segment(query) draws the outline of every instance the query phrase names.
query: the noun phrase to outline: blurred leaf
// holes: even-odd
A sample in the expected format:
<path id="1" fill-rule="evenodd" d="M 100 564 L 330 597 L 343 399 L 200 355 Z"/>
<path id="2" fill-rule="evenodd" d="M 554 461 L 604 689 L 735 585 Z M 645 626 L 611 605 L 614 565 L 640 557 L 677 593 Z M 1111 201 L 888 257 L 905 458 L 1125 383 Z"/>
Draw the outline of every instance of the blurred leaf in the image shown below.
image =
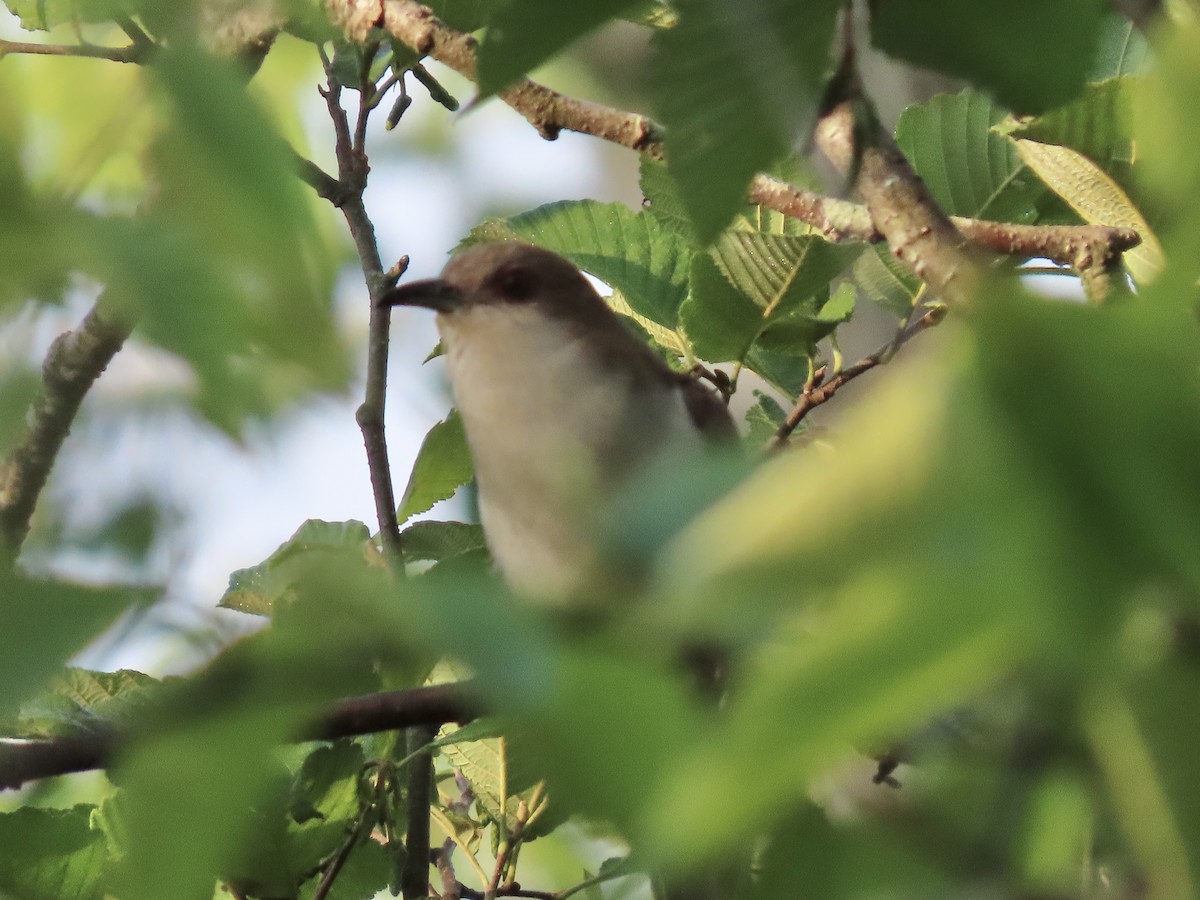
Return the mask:
<path id="1" fill-rule="evenodd" d="M 94 806 L 77 805 L 70 809 L 41 809 L 29 807 L 0 814 L 0 844 L 5 850 L 0 856 L 0 891 L 4 896 L 29 900 L 100 900 L 108 895 L 104 877 L 107 858 L 104 835 L 90 825 Z"/>
<path id="2" fill-rule="evenodd" d="M 4 651 L 0 656 L 0 720 L 8 721 L 20 703 L 49 680 L 63 665 L 141 598 L 132 590 L 112 588 L 93 588 L 61 582 L 29 579 L 10 572 L 0 575 L 0 641 Z"/>
<path id="3" fill-rule="evenodd" d="M 1019 139 L 1017 146 L 1020 156 L 1031 169 L 1090 224 L 1129 228 L 1138 232 L 1142 239 L 1141 244 L 1124 254 L 1124 260 L 1131 274 L 1139 284 L 1150 283 L 1161 272 L 1165 263 L 1162 248 L 1154 232 L 1125 192 L 1101 168 L 1081 154 L 1069 148 Z"/>
<path id="4" fill-rule="evenodd" d="M 126 668 L 115 672 L 97 672 L 71 667 L 54 679 L 48 693 L 39 696 L 21 706 L 14 733 L 27 738 L 40 738 L 91 731 L 107 732 L 129 724 L 157 698 L 161 682 L 153 677 Z"/>
<path id="5" fill-rule="evenodd" d="M 1134 157 L 1133 134 L 1133 108 L 1136 96 L 1143 88 L 1134 78 L 1115 78 L 1087 85 L 1079 98 L 1032 120 L 1018 123 L 1004 130 L 1015 139 L 1024 139 L 1072 148 L 1087 157 L 1120 182 L 1129 184 Z"/>
<path id="6" fill-rule="evenodd" d="M 1021 160 L 1012 141 L 991 129 L 1006 114 L 981 94 L 966 89 L 958 94 L 936 96 L 923 105 L 909 107 L 901 114 L 896 131 L 897 143 L 927 185 L 940 206 L 951 214 L 1004 222 L 1031 223 L 1036 217 L 1036 202 L 1046 189 Z"/>
<path id="7" fill-rule="evenodd" d="M 658 782 L 699 734 L 700 714 L 677 680 L 653 666 L 625 655 L 578 647 L 561 658 L 553 687 L 534 702 L 521 702 L 510 736 L 511 747 L 547 778 L 551 796 L 575 810 L 628 827 L 632 813 L 640 807 L 649 788 Z"/>
<path id="8" fill-rule="evenodd" d="M 601 204 L 594 200 L 553 202 L 505 220 L 490 220 L 473 229 L 464 244 L 519 239 L 556 252 L 569 259 L 582 269 L 619 290 L 633 311 L 669 329 L 676 328 L 679 308 L 686 294 L 689 257 L 688 244 L 674 231 L 646 212 L 634 213 L 621 203 Z"/>
<path id="9" fill-rule="evenodd" d="M 665 140 L 669 166 L 683 204 L 701 242 L 711 242 L 743 203 L 750 177 L 786 153 L 792 141 L 812 128 L 828 68 L 834 25 L 841 3 L 827 0 L 798 4 L 785 0 L 749 0 L 736 4 L 716 4 L 701 0 L 679 0 L 677 25 L 655 34 L 657 111 L 667 129 Z"/>
<path id="10" fill-rule="evenodd" d="M 110 21 L 115 15 L 128 15 L 130 6 L 129 0 L 5 0 L 9 10 L 20 18 L 22 29 L 45 31 L 64 24 L 78 24 Z"/>
<path id="11" fill-rule="evenodd" d="M 855 263 L 852 270 L 853 279 L 867 298 L 898 319 L 907 319 L 922 292 L 923 282 L 892 254 L 889 248 L 884 245 L 878 245 L 870 248 L 861 255 Z"/>
<path id="12" fill-rule="evenodd" d="M 969 5 L 952 0 L 872 0 L 871 29 L 873 44 L 889 55 L 971 81 L 975 85 L 995 95 L 998 102 L 1020 113 L 1037 113 L 1073 99 L 1080 89 L 1093 62 L 1107 5 L 1100 0 L 1060 0 L 1051 4 L 1036 0 L 977 0 Z"/>
<path id="13" fill-rule="evenodd" d="M 861 251 L 861 247 L 835 245 L 815 236 L 796 237 L 733 231 L 724 235 L 713 247 L 710 255 L 698 255 L 692 263 L 691 295 L 680 313 L 684 327 L 698 355 L 712 362 L 744 359 L 751 346 L 774 328 L 778 342 L 763 345 L 777 352 L 783 349 L 801 357 L 811 352 L 816 340 L 832 331 L 838 319 L 820 317 L 828 298 L 829 284 Z"/>
<path id="14" fill-rule="evenodd" d="M 486 548 L 482 526 L 453 521 L 419 521 L 402 530 L 401 538 L 405 560 L 410 561 L 437 561 L 454 557 L 464 553 Z"/>
<path id="15" fill-rule="evenodd" d="M 484 26 L 499 4 L 499 0 L 431 0 L 426 5 L 430 7 L 440 19 L 454 29 L 467 32 L 475 31 Z"/>
<path id="16" fill-rule="evenodd" d="M 1151 52 L 1146 37 L 1130 20 L 1113 12 L 1105 15 L 1101 29 L 1097 53 L 1088 80 L 1099 81 L 1110 78 L 1140 74 L 1146 70 L 1152 61 Z"/>
<path id="17" fill-rule="evenodd" d="M 556 0 L 494 0 L 488 19 L 487 30 L 479 50 L 478 69 L 480 91 L 486 95 L 496 93 L 543 62 L 555 55 L 581 36 L 638 5 L 641 0 L 596 0 L 583 4 L 564 5 Z"/>
<path id="18" fill-rule="evenodd" d="M 304 390 L 343 388 L 350 373 L 349 357 L 333 321 L 330 299 L 334 260 L 313 226 L 312 210 L 291 172 L 292 156 L 263 113 L 251 102 L 232 63 L 180 49 L 162 57 L 154 69 L 157 94 L 168 103 L 171 122 L 155 145 L 152 162 L 158 187 L 156 201 L 146 219 L 120 231 L 99 235 L 108 269 L 101 272 L 114 295 L 139 312 L 144 335 L 188 360 L 200 378 L 200 407 L 215 423 L 235 431 L 247 415 L 261 415 Z"/>
<path id="19" fill-rule="evenodd" d="M 398 518 L 401 525 L 414 515 L 428 511 L 438 502 L 452 497 L 460 487 L 470 482 L 475 473 L 460 415 L 457 410 L 451 410 L 447 418 L 434 425 L 426 435 L 420 448 L 399 506 Z"/>
<path id="20" fill-rule="evenodd" d="M 1174 721 L 1165 730 L 1157 728 L 1154 743 L 1123 692 L 1112 685 L 1088 698 L 1084 713 L 1084 724 L 1119 817 L 1142 866 L 1151 896 L 1184 897 L 1196 895 L 1196 857 L 1194 804 L 1184 800 L 1191 792 L 1176 798 L 1170 788 L 1181 783 L 1181 763 L 1190 757 L 1192 744 L 1180 755 L 1182 737 L 1197 738 L 1197 731 L 1190 717 L 1181 718 L 1176 710 L 1170 715 Z M 1185 832 L 1180 814 L 1186 807 L 1193 807 L 1190 833 Z M 1190 687 L 1196 687 L 1193 676 Z"/>
<path id="21" fill-rule="evenodd" d="M 344 561 L 365 565 L 373 549 L 369 531 L 363 523 L 354 520 L 338 523 L 309 519 L 266 560 L 257 566 L 238 570 L 231 574 L 228 587 L 218 606 L 256 615 L 269 616 L 294 599 L 297 580 L 307 573 L 316 560 Z"/>

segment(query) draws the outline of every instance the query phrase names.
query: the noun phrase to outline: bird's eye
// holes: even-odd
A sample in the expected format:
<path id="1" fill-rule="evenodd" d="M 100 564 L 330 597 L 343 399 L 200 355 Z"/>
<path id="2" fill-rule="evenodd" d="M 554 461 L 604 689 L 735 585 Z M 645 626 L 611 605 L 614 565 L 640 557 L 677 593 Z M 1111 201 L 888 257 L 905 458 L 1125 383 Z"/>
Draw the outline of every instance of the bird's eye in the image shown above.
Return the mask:
<path id="1" fill-rule="evenodd" d="M 496 270 L 488 280 L 488 285 L 494 293 L 503 299 L 512 302 L 519 302 L 531 299 L 535 291 L 535 280 L 532 273 L 523 267 L 515 266 L 505 266 Z"/>

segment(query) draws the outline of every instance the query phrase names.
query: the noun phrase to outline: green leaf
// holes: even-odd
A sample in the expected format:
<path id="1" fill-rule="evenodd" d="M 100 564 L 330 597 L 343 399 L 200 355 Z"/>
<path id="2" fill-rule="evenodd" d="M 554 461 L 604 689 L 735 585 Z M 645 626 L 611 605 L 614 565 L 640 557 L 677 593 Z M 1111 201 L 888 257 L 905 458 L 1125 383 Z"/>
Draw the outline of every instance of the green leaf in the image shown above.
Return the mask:
<path id="1" fill-rule="evenodd" d="M 498 4 L 498 0 L 431 0 L 427 4 L 441 20 L 451 27 L 460 31 L 471 32 L 482 28 Z"/>
<path id="2" fill-rule="evenodd" d="M 136 671 L 124 669 L 113 672 L 97 672 L 76 668 L 69 668 L 54 680 L 49 692 L 21 706 L 15 734 L 28 738 L 43 738 L 96 730 L 104 732 L 127 725 L 154 700 L 162 684 L 159 680 Z"/>
<path id="3" fill-rule="evenodd" d="M 954 95 L 938 95 L 923 105 L 908 107 L 901 116 L 896 130 L 896 141 L 944 211 L 951 214 L 1006 222 L 1031 223 L 1036 217 L 1036 203 L 1046 189 L 1021 160 L 1012 141 L 991 129 L 1005 115 L 1005 111 L 991 103 L 986 96 L 969 90 Z"/>
<path id="4" fill-rule="evenodd" d="M 478 68 L 480 91 L 486 95 L 496 93 L 566 47 L 575 40 L 606 22 L 639 5 L 640 0 L 593 0 L 587 3 L 565 5 L 555 0 L 498 0 L 489 16 L 487 30 L 479 51 Z"/>
<path id="5" fill-rule="evenodd" d="M 1072 148 L 1087 157 L 1119 181 L 1128 184 L 1134 159 L 1133 122 L 1135 100 L 1142 87 L 1138 80 L 1126 77 L 1087 85 L 1078 99 L 1032 120 L 1021 122 L 1006 130 L 1014 139 L 1026 139 L 1046 144 L 1055 144 Z"/>
<path id="6" fill-rule="evenodd" d="M 505 220 L 490 220 L 473 229 L 464 244 L 495 240 L 523 240 L 558 253 L 620 292 L 634 312 L 669 329 L 676 328 L 679 308 L 686 295 L 687 275 L 690 253 L 687 242 L 677 233 L 646 212 L 634 213 L 621 203 L 605 204 L 587 200 L 551 203 Z"/>
<path id="7" fill-rule="evenodd" d="M 870 300 L 899 319 L 907 318 L 921 293 L 923 282 L 898 260 L 885 245 L 877 245 L 862 254 L 853 266 L 853 279 L 865 296 Z"/>
<path id="8" fill-rule="evenodd" d="M 60 582 L 29 579 L 10 572 L 0 574 L 0 620 L 4 623 L 0 639 L 0 721 L 10 720 L 18 705 L 46 683 L 63 665 L 141 598 L 130 590 L 92 588 Z"/>
<path id="9" fill-rule="evenodd" d="M 787 413 L 774 398 L 759 390 L 754 390 L 755 403 L 747 410 L 745 418 L 748 428 L 742 440 L 750 450 L 760 450 L 768 444 L 784 421 Z"/>
<path id="10" fill-rule="evenodd" d="M 1142 243 L 1124 254 L 1124 261 L 1134 279 L 1140 284 L 1146 284 L 1154 280 L 1163 269 L 1165 262 L 1161 244 L 1138 208 L 1121 187 L 1102 169 L 1086 157 L 1071 148 L 1021 139 L 1017 143 L 1018 151 L 1026 164 L 1088 223 L 1133 229 L 1142 237 Z"/>
<path id="11" fill-rule="evenodd" d="M 1020 113 L 1038 113 L 1071 100 L 1082 87 L 1095 55 L 1107 6 L 1102 0 L 1057 0 L 1051 4 L 1037 0 L 980 0 L 966 5 L 955 0 L 873 0 L 870 31 L 875 46 L 892 56 L 971 81 L 974 85 L 993 94 L 1000 103 Z"/>
<path id="12" fill-rule="evenodd" d="M 781 348 L 798 355 L 809 355 L 816 340 L 830 332 L 837 322 L 820 317 L 828 298 L 829 284 L 861 251 L 862 247 L 835 245 L 815 236 L 768 235 L 737 231 L 727 233 L 713 247 L 710 255 L 697 255 L 692 268 L 692 294 L 682 310 L 683 325 L 698 355 L 713 362 L 744 359 L 751 346 L 770 329 L 778 329 L 769 349 L 779 352 Z"/>
<path id="13" fill-rule="evenodd" d="M 256 615 L 269 616 L 296 597 L 297 580 L 309 571 L 315 560 L 341 561 L 366 565 L 368 560 L 376 556 L 368 528 L 359 521 L 331 522 L 309 519 L 262 564 L 235 571 L 230 577 L 229 585 L 218 606 Z"/>
<path id="14" fill-rule="evenodd" d="M 1151 63 L 1152 57 L 1148 42 L 1140 30 L 1128 19 L 1113 12 L 1106 16 L 1101 30 L 1096 58 L 1089 74 L 1088 81 L 1101 81 L 1105 79 L 1143 73 Z"/>
<path id="15" fill-rule="evenodd" d="M 698 237 L 704 244 L 712 241 L 744 202 L 749 178 L 786 153 L 795 136 L 806 134 L 814 122 L 828 66 L 835 21 L 842 3 L 826 0 L 798 4 L 788 0 L 748 0 L 735 4 L 718 4 L 700 0 L 680 0 L 676 26 L 656 34 L 656 108 L 667 130 L 665 140 L 670 170 Z"/>
<path id="16" fill-rule="evenodd" d="M 676 183 L 666 164 L 644 155 L 640 160 L 639 183 L 645 202 L 646 211 L 660 221 L 666 229 L 694 241 L 694 230 Z"/>
<path id="17" fill-rule="evenodd" d="M 70 23 L 78 24 L 111 21 L 114 16 L 129 14 L 128 0 L 6 0 L 6 5 L 12 13 L 20 17 L 22 29 L 47 31 L 57 26 Z"/>
<path id="18" fill-rule="evenodd" d="M 43 809 L 28 807 L 0 815 L 0 844 L 5 850 L 0 856 L 0 894 L 26 900 L 100 900 L 109 895 L 104 877 L 107 858 L 104 835 L 91 826 L 93 806 L 77 805 L 70 809 Z"/>
<path id="19" fill-rule="evenodd" d="M 484 535 L 480 525 L 452 521 L 419 521 L 402 530 L 401 538 L 404 555 L 407 561 L 438 561 L 454 557 L 464 553 L 485 549 Z"/>
<path id="20" fill-rule="evenodd" d="M 456 409 L 452 410 L 446 419 L 435 424 L 426 435 L 419 451 L 399 506 L 398 517 L 401 525 L 413 516 L 429 510 L 438 502 L 452 497 L 458 489 L 474 478 L 474 469 L 461 419 Z"/>
<path id="21" fill-rule="evenodd" d="M 803 389 L 811 372 L 811 364 L 809 359 L 797 355 L 793 352 L 785 354 L 771 351 L 759 344 L 755 344 L 746 355 L 744 362 L 745 367 L 759 375 L 787 396 L 797 397 Z"/>

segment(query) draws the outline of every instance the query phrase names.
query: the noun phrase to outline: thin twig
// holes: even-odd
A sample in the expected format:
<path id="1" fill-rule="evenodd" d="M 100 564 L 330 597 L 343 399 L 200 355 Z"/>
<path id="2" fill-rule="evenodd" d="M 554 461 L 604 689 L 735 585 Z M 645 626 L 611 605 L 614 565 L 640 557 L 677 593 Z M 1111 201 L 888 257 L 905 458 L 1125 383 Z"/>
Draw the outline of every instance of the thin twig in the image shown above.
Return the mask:
<path id="1" fill-rule="evenodd" d="M 354 848 L 369 834 L 373 826 L 369 817 L 374 805 L 373 801 L 364 804 L 354 825 L 349 831 L 345 840 L 323 874 L 313 896 L 313 900 L 325 900 Z M 381 769 L 376 775 L 375 791 L 377 796 L 381 789 L 384 774 Z"/>
<path id="2" fill-rule="evenodd" d="M 5 40 L 0 39 L 0 58 L 9 54 L 41 55 L 98 59 L 130 64 L 141 64 L 147 62 L 153 49 L 153 44 L 145 44 L 136 41 L 124 47 L 116 48 L 88 44 L 72 45 L 57 45 Z"/>
<path id="3" fill-rule="evenodd" d="M 366 111 L 360 109 L 356 134 L 352 136 L 347 115 L 341 104 L 341 86 L 333 76 L 329 61 L 322 54 L 329 77 L 327 87 L 322 90 L 335 133 L 335 150 L 338 163 L 339 204 L 355 245 L 367 288 L 370 305 L 366 382 L 363 401 L 356 412 L 356 419 L 363 436 L 383 551 L 398 575 L 403 575 L 401 542 L 384 426 L 390 321 L 389 310 L 376 302 L 384 291 L 395 284 L 384 272 L 373 226 L 363 200 L 369 169 L 364 145 Z M 329 183 L 317 177 L 316 165 L 301 170 L 329 189 Z"/>
<path id="4" fill-rule="evenodd" d="M 947 308 L 940 306 L 930 308 L 922 315 L 898 331 L 896 335 L 889 343 L 845 369 L 824 380 L 825 372 L 819 369 L 800 395 L 795 405 L 768 444 L 767 450 L 775 450 L 787 444 L 790 436 L 812 409 L 825 403 L 843 386 L 873 368 L 889 361 L 897 350 L 917 334 L 937 324 L 945 317 Z"/>
<path id="5" fill-rule="evenodd" d="M 411 727 L 416 725 L 435 726 L 450 722 L 468 722 L 476 717 L 477 711 L 469 684 L 458 683 L 371 694 L 340 701 L 296 737 L 296 741 L 328 740 Z M 122 733 L 93 729 L 85 733 L 46 740 L 0 741 L 0 790 L 20 787 L 27 782 L 53 776 L 105 768 L 130 739 Z"/>

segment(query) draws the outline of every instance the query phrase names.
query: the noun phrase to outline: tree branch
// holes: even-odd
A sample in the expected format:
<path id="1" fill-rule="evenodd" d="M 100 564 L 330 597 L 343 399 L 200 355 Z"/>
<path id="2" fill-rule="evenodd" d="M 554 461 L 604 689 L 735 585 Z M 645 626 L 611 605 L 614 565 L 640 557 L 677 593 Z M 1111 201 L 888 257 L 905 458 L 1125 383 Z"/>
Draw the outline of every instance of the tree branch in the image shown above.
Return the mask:
<path id="1" fill-rule="evenodd" d="M 525 78 L 497 96 L 525 118 L 547 139 L 554 139 L 562 129 L 588 134 L 659 159 L 665 158 L 661 126 L 645 116 L 564 95 Z M 970 243 L 997 253 L 1051 259 L 1060 264 L 1078 267 L 1087 256 L 1117 258 L 1140 240 L 1131 230 L 1096 226 L 1024 226 L 953 217 L 952 223 Z M 453 30 L 436 18 L 430 9 L 412 0 L 381 0 L 382 18 L 372 18 L 366 11 L 376 5 L 347 0 L 325 0 L 336 24 L 344 26 L 351 37 L 362 41 L 371 27 L 379 25 L 401 42 L 476 82 L 476 41 L 470 36 Z M 870 200 L 866 206 L 826 197 L 762 174 L 752 180 L 748 193 L 750 201 L 808 223 L 834 241 L 851 240 L 878 241 L 882 236 L 873 220 Z M 904 243 L 907 253 L 918 248 L 911 240 Z M 868 179 L 874 184 L 881 183 L 877 173 Z"/>
<path id="2" fill-rule="evenodd" d="M 477 707 L 469 683 L 457 683 L 363 695 L 338 702 L 296 737 L 297 742 L 335 739 L 417 726 L 435 726 L 450 722 L 466 723 L 477 717 Z M 87 733 L 44 740 L 18 741 L 0 741 L 0 789 L 18 788 L 32 780 L 108 767 L 131 738 L 116 732 L 92 730 Z"/>
<path id="3" fill-rule="evenodd" d="M 144 64 L 149 60 L 154 48 L 152 44 L 136 41 L 124 47 L 116 48 L 88 44 L 74 45 L 56 45 L 27 42 L 19 42 L 0 39 L 0 58 L 9 54 L 17 54 L 63 56 L 109 60 L 114 62 L 134 64 Z"/>
<path id="4" fill-rule="evenodd" d="M 121 348 L 131 331 L 132 324 L 111 317 L 103 311 L 103 295 L 95 304 L 75 330 L 63 333 L 52 343 L 42 367 L 43 381 L 30 407 L 24 432 L 0 468 L 0 540 L 9 557 L 14 559 L 27 534 L 36 503 L 86 393 Z"/>
<path id="5" fill-rule="evenodd" d="M 328 82 L 322 91 L 335 133 L 335 149 L 339 172 L 338 178 L 334 179 L 306 160 L 300 162 L 301 176 L 341 209 L 354 242 L 368 291 L 370 310 L 366 380 L 364 399 L 356 412 L 356 420 L 362 432 L 372 486 L 380 537 L 384 552 L 398 574 L 403 575 L 402 556 L 394 488 L 391 476 L 384 425 L 390 321 L 389 310 L 376 302 L 385 290 L 393 285 L 408 262 L 384 272 L 373 225 L 363 202 L 369 169 L 365 148 L 365 110 L 361 110 L 353 135 L 347 115 L 341 104 L 341 86 L 333 76 L 329 62 L 325 59 Z"/>
<path id="6" fill-rule="evenodd" d="M 929 309 L 914 321 L 901 328 L 890 342 L 851 366 L 838 372 L 828 380 L 824 380 L 824 368 L 818 370 L 804 389 L 796 403 L 767 446 L 767 450 L 776 450 L 787 444 L 790 436 L 812 409 L 825 403 L 843 386 L 873 368 L 889 361 L 897 350 L 917 334 L 939 323 L 946 315 L 946 307 L 938 306 Z"/>

